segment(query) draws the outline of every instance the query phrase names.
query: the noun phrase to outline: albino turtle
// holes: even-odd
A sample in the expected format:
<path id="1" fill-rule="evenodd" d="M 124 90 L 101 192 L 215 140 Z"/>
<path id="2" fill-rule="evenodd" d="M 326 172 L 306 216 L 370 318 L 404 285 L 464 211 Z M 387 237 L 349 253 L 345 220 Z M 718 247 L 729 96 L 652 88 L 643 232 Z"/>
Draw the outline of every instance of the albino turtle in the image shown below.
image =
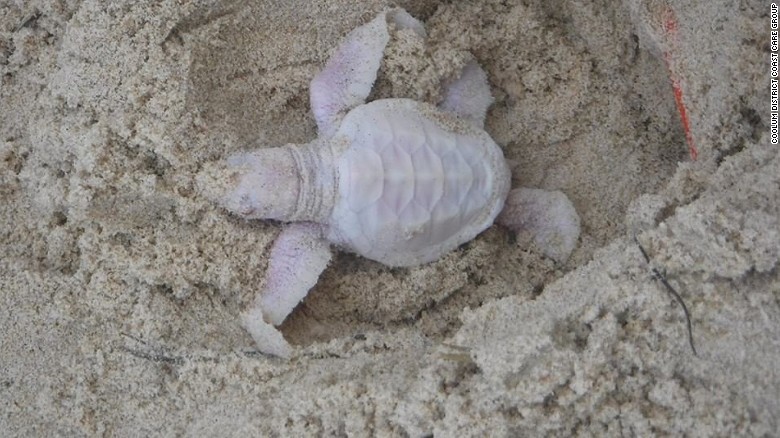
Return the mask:
<path id="1" fill-rule="evenodd" d="M 500 148 L 483 129 L 485 114 L 492 100 L 485 73 L 474 61 L 466 66 L 460 77 L 445 90 L 445 99 L 437 106 L 408 99 L 385 99 L 364 103 L 374 83 L 389 36 L 387 20 L 391 20 L 398 29 L 409 29 L 424 38 L 424 26 L 402 9 L 395 9 L 350 32 L 311 84 L 310 99 L 320 136 L 307 145 L 292 145 L 237 154 L 226 160 L 231 174 L 218 201 L 229 210 L 249 219 L 275 219 L 289 223 L 272 246 L 264 288 L 241 319 L 262 352 L 288 357 L 291 348 L 276 329 L 313 286 L 331 258 L 330 243 L 390 266 L 411 266 L 433 261 L 489 228 L 507 203 L 507 210 L 498 219 L 512 227 L 532 233 L 538 246 L 548 255 L 563 262 L 574 248 L 579 234 L 579 219 L 570 201 L 562 193 L 528 189 L 510 190 L 511 174 Z"/>

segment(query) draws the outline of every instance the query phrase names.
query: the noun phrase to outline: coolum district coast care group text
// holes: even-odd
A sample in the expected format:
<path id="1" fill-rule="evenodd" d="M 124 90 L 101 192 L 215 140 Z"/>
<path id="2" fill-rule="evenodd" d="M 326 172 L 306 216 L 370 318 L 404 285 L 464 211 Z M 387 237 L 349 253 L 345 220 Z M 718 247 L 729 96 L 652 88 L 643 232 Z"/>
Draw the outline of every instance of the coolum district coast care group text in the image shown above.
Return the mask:
<path id="1" fill-rule="evenodd" d="M 780 110 L 780 86 L 778 76 L 780 68 L 780 22 L 778 2 L 771 2 L 770 7 L 770 138 L 771 144 L 778 145 L 778 121 Z"/>

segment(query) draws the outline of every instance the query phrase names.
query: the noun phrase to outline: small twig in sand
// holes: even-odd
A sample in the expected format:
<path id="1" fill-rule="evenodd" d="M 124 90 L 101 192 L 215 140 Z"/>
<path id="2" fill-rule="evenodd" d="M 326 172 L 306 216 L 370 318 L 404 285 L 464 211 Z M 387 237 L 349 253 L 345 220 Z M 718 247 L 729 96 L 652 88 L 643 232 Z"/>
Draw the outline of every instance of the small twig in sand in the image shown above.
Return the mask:
<path id="1" fill-rule="evenodd" d="M 32 23 L 40 17 L 40 11 L 36 10 L 32 12 L 25 16 L 25 18 L 15 27 L 13 32 L 18 32 L 18 31 Z"/>
<path id="2" fill-rule="evenodd" d="M 678 303 L 682 306 L 686 319 L 687 323 L 688 337 L 689 343 L 694 355 L 698 356 L 694 343 L 692 331 L 692 324 L 689 310 L 679 293 L 675 289 L 668 281 L 664 275 L 659 272 L 656 268 L 652 266 L 648 255 L 636 236 L 634 236 L 634 240 L 647 263 L 650 267 L 656 279 L 660 281 L 665 287 L 670 295 L 674 297 Z"/>
<path id="3" fill-rule="evenodd" d="M 225 355 L 207 356 L 195 356 L 191 355 L 181 356 L 176 356 L 165 353 L 162 348 L 152 346 L 142 339 L 127 333 L 120 332 L 121 335 L 132 340 L 146 347 L 142 349 L 132 348 L 125 346 L 119 347 L 124 351 L 138 358 L 155 362 L 176 365 L 182 365 L 186 362 L 206 362 L 215 363 L 220 361 Z M 231 353 L 248 358 L 263 357 L 272 357 L 274 356 L 254 350 L 249 351 L 243 351 Z"/>
<path id="4" fill-rule="evenodd" d="M 179 365 L 183 363 L 183 358 L 177 357 L 166 356 L 162 354 L 156 353 L 149 353 L 144 351 L 133 349 L 126 347 L 122 347 L 123 350 L 132 355 L 139 358 L 155 362 L 168 363 L 172 364 Z"/>
<path id="5" fill-rule="evenodd" d="M 184 362 L 184 358 L 176 356 L 171 356 L 157 352 L 152 353 L 123 346 L 122 349 L 132 355 L 142 359 L 149 360 L 154 362 L 167 363 L 178 365 L 182 364 Z M 150 346 L 141 339 L 126 333 L 120 333 L 122 335 L 148 347 Z"/>

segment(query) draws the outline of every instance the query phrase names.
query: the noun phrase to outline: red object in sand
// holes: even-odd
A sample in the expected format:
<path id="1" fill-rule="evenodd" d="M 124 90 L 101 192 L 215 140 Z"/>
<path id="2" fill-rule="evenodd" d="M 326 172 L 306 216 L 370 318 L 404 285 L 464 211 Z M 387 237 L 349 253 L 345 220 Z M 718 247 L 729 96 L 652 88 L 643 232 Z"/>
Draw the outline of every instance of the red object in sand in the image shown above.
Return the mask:
<path id="1" fill-rule="evenodd" d="M 664 8 L 664 19 L 663 23 L 664 39 L 669 43 L 663 51 L 663 57 L 667 67 L 671 81 L 676 105 L 681 118 L 685 135 L 689 148 L 690 155 L 692 160 L 697 160 L 698 152 L 694 142 L 690 127 L 690 123 L 683 97 L 682 82 L 677 71 L 676 64 L 676 60 L 672 52 L 678 45 L 677 37 L 678 24 L 675 13 L 670 7 Z"/>

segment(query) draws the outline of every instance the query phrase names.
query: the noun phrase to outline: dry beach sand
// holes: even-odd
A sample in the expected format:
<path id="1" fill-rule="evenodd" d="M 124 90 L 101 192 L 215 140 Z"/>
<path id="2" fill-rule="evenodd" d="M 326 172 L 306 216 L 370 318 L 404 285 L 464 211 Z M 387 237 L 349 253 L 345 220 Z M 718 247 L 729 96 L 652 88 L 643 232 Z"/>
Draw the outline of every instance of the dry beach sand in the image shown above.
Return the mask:
<path id="1" fill-rule="evenodd" d="M 0 2 L 0 406 L 0 436 L 320 435 L 381 436 L 668 435 L 719 436 L 770 435 L 779 428 L 780 360 L 780 159 L 768 136 L 768 7 L 761 1 L 503 1 L 495 0 L 398 2 L 426 25 L 430 37 L 424 46 L 398 32 L 388 47 L 373 98 L 395 96 L 437 102 L 441 85 L 474 55 L 487 72 L 495 99 L 485 128 L 504 149 L 517 185 L 562 190 L 572 199 L 584 223 L 579 246 L 566 265 L 557 265 L 524 240 L 495 226 L 437 263 L 396 270 L 340 252 L 309 296 L 281 328 L 297 349 L 289 362 L 259 354 L 237 318 L 262 283 L 269 248 L 281 224 L 242 221 L 209 203 L 197 182 L 202 166 L 241 149 L 307 142 L 317 134 L 308 106 L 308 83 L 344 34 L 375 16 L 388 1 L 329 0 L 276 2 L 31 0 Z M 658 10 L 666 5 L 676 10 L 680 37 L 672 49 L 700 156 L 691 162 L 658 39 Z M 682 309 L 653 276 L 632 237 L 634 233 L 689 306 L 698 356 L 691 352 Z"/>

